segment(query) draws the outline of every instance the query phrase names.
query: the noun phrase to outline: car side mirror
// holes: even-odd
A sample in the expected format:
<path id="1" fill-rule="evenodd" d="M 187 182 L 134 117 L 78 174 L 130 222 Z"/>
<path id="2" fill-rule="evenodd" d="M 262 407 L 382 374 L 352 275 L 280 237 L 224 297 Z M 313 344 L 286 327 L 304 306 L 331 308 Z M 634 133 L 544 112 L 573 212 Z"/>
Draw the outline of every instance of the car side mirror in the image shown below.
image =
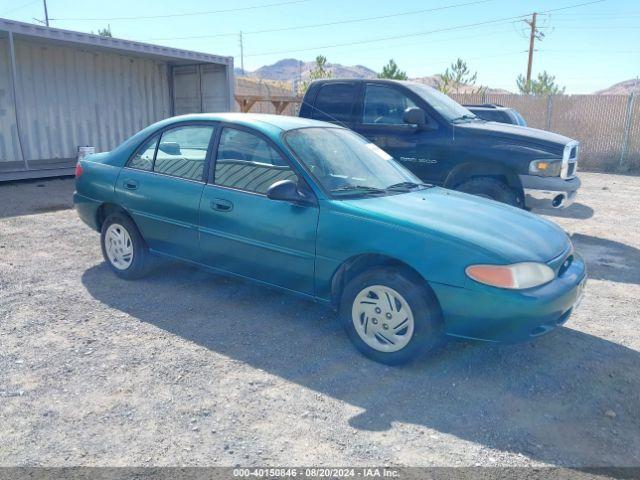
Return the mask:
<path id="1" fill-rule="evenodd" d="M 277 200 L 284 201 L 298 205 L 311 205 L 315 204 L 314 200 L 311 193 L 302 192 L 297 183 L 291 180 L 281 180 L 272 184 L 268 189 L 266 193 L 267 197 L 272 200 Z"/>
<path id="2" fill-rule="evenodd" d="M 426 124 L 426 118 L 424 110 L 417 107 L 408 107 L 404 112 L 403 117 L 403 121 L 408 124 L 414 125 L 418 127 L 424 127 Z"/>

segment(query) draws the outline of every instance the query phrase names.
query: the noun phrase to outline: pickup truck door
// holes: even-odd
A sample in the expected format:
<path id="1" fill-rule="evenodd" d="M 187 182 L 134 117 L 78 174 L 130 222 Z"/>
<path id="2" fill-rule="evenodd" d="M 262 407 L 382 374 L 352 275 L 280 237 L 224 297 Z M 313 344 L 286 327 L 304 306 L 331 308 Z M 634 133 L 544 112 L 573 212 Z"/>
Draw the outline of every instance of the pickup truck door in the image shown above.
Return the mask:
<path id="1" fill-rule="evenodd" d="M 319 210 L 317 206 L 302 206 L 267 198 L 266 192 L 273 183 L 282 180 L 298 180 L 297 175 L 288 162 L 268 140 L 252 130 L 235 127 L 224 127 L 220 133 L 212 179 L 205 187 L 200 203 L 200 244 L 204 263 L 215 268 L 310 295 L 314 293 L 315 244 Z"/>
<path id="2" fill-rule="evenodd" d="M 363 94 L 362 107 L 357 116 L 353 129 L 373 142 L 392 156 L 424 181 L 434 183 L 442 183 L 444 164 L 448 158 L 450 149 L 449 140 L 445 129 L 432 119 L 426 111 L 427 125 L 419 129 L 414 126 L 404 123 L 403 116 L 406 108 L 417 106 L 415 102 L 400 89 L 390 85 L 372 84 L 365 84 Z"/>

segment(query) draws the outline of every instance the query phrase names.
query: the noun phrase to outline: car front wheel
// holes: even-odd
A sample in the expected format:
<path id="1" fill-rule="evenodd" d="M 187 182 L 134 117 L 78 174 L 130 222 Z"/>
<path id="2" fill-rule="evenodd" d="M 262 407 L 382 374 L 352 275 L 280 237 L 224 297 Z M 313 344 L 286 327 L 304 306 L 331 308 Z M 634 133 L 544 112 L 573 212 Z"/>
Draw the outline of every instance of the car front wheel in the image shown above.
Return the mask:
<path id="1" fill-rule="evenodd" d="M 433 294 L 423 281 L 394 268 L 376 268 L 360 274 L 348 282 L 344 290 L 340 307 L 341 320 L 351 340 L 359 351 L 369 358 L 384 364 L 393 365 L 401 364 L 418 358 L 434 348 L 441 336 L 441 318 L 439 306 Z"/>
<path id="2" fill-rule="evenodd" d="M 143 277 L 147 272 L 149 261 L 149 253 L 146 245 L 136 226 L 130 218 L 122 213 L 115 213 L 108 216 L 103 223 L 101 231 L 101 246 L 104 259 L 114 273 L 123 279 L 134 279 Z"/>

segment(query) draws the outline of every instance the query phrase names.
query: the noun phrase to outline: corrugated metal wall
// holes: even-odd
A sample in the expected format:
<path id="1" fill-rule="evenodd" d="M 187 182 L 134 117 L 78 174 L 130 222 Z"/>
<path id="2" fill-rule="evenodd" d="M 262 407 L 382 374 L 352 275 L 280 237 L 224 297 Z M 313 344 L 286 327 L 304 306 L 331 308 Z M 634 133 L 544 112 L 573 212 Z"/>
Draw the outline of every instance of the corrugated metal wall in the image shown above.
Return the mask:
<path id="1" fill-rule="evenodd" d="M 174 115 L 197 112 L 224 112 L 228 110 L 229 89 L 227 83 L 226 67 L 222 65 L 210 65 L 203 64 L 197 65 L 178 66 L 173 68 L 174 102 Z"/>
<path id="2" fill-rule="evenodd" d="M 129 56 L 107 51 L 90 51 L 76 47 L 61 46 L 15 39 L 17 78 L 17 100 L 24 154 L 31 168 L 39 168 L 42 160 L 55 164 L 56 159 L 70 159 L 75 157 L 77 145 L 94 145 L 97 151 L 109 150 L 140 129 L 171 114 L 171 104 L 167 63 L 146 58 Z M 4 40 L 0 64 L 0 97 L 0 143 L 1 161 L 21 161 L 19 151 L 16 147 L 15 128 L 9 85 L 8 49 Z"/>
<path id="3" fill-rule="evenodd" d="M 22 166 L 22 159 L 20 153 L 15 117 L 11 79 L 9 52 L 9 42 L 7 38 L 0 38 L 0 162 L 20 161 Z"/>

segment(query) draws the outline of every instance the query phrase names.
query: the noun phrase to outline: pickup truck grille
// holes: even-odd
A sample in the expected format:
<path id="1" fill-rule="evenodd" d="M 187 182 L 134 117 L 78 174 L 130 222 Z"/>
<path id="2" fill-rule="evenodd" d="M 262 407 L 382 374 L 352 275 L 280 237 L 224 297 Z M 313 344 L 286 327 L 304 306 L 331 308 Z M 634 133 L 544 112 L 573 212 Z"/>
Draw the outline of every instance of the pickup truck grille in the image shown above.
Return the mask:
<path id="1" fill-rule="evenodd" d="M 568 179 L 575 177 L 577 169 L 579 147 L 579 143 L 575 141 L 572 141 L 565 146 L 563 156 L 563 165 L 561 173 L 561 178 Z"/>

